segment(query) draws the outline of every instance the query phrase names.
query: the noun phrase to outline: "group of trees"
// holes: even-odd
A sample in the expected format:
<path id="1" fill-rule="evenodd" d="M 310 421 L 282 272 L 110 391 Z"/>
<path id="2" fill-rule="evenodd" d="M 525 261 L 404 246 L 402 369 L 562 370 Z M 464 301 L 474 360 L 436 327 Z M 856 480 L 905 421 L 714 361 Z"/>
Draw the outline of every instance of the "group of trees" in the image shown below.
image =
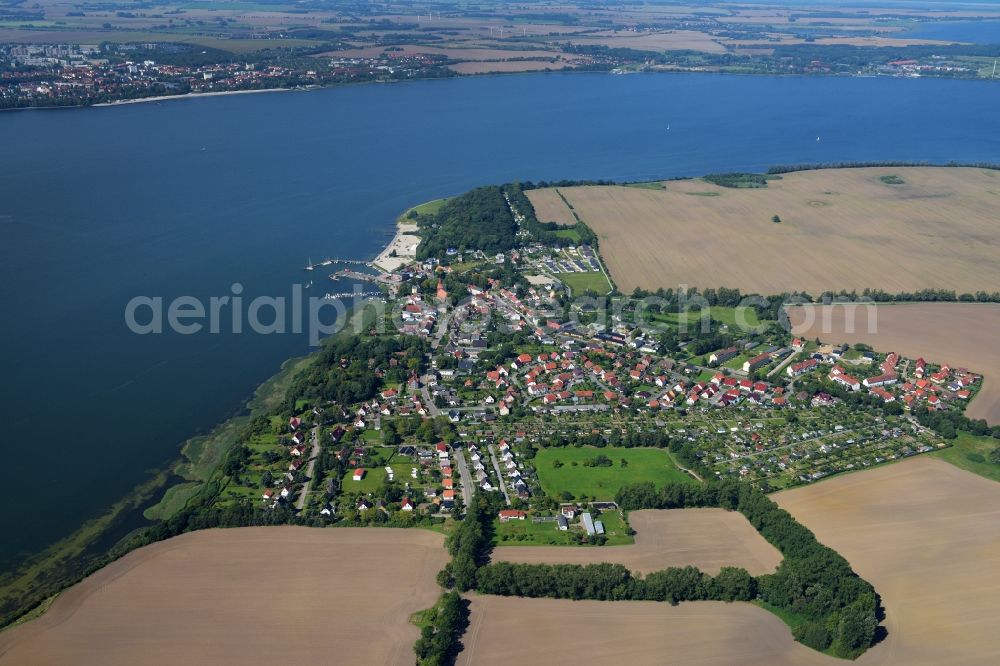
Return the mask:
<path id="1" fill-rule="evenodd" d="M 539 565 L 498 562 L 480 569 L 477 576 L 477 588 L 479 592 L 506 596 L 543 597 L 579 600 L 583 599 L 604 600 L 650 600 L 676 604 L 682 601 L 707 600 L 732 601 L 749 601 L 757 595 L 756 581 L 744 568 L 726 567 L 715 577 L 705 574 L 694 566 L 668 568 L 642 577 L 633 575 L 624 565 L 605 563 L 583 565 L 567 564 Z"/>
<path id="2" fill-rule="evenodd" d="M 383 384 L 404 383 L 411 373 L 421 370 L 427 343 L 425 339 L 414 336 L 386 337 L 371 337 L 360 335 L 343 335 L 328 342 L 318 354 L 316 360 L 297 376 L 287 392 L 286 407 L 290 412 L 299 399 L 331 401 L 346 405 L 369 399 L 375 396 Z M 373 372 L 377 369 L 381 370 L 381 379 Z"/>
<path id="3" fill-rule="evenodd" d="M 414 646 L 418 666 L 441 666 L 452 663 L 459 650 L 461 637 L 468 624 L 468 601 L 462 599 L 456 591 L 449 591 L 442 595 L 435 607 L 429 610 L 430 617 L 421 629 L 421 635 Z"/>
<path id="4" fill-rule="evenodd" d="M 485 492 L 476 494 L 471 504 L 448 538 L 446 546 L 453 559 L 438 573 L 438 582 L 445 588 L 456 588 L 445 593 L 431 612 L 432 617 L 422 628 L 422 632 L 414 647 L 419 666 L 437 666 L 453 663 L 460 646 L 460 639 L 468 623 L 468 603 L 460 598 L 458 592 L 475 588 L 477 571 L 488 562 L 493 540 L 493 518 L 504 505 L 497 492 Z"/>
<path id="5" fill-rule="evenodd" d="M 825 292 L 820 295 L 818 301 L 825 303 L 844 301 L 852 302 L 859 301 L 886 302 L 952 302 L 975 303 L 993 303 L 1000 302 L 1000 292 L 988 292 L 980 290 L 974 293 L 958 293 L 953 290 L 928 288 L 911 292 L 890 293 L 878 288 L 866 288 L 859 294 L 855 291 Z"/>
<path id="6" fill-rule="evenodd" d="M 956 411 L 937 411 L 917 410 L 913 413 L 919 423 L 934 430 L 946 439 L 953 439 L 957 437 L 957 431 L 965 431 L 978 436 L 989 436 L 1000 440 L 1000 425 L 990 426 L 984 419 L 971 419 Z"/>
<path id="7" fill-rule="evenodd" d="M 523 191 L 536 187 L 531 183 L 509 183 L 501 186 L 494 185 L 480 187 L 450 199 L 435 213 L 422 215 L 415 212 L 409 214 L 421 228 L 422 241 L 418 249 L 418 259 L 435 258 L 446 260 L 449 247 L 460 252 L 480 250 L 488 254 L 507 252 L 517 246 L 518 224 L 504 195 L 508 197 L 513 208 L 524 217 L 519 227 L 529 232 L 534 240 L 548 246 L 557 247 L 573 245 L 596 245 L 597 237 L 587 226 L 580 222 L 569 226 L 539 221 L 533 206 Z M 559 233 L 571 229 L 574 234 Z"/>
<path id="8" fill-rule="evenodd" d="M 767 187 L 768 177 L 763 174 L 734 172 L 732 173 L 710 174 L 703 177 L 704 180 L 722 187 L 733 188 L 760 188 Z"/>
<path id="9" fill-rule="evenodd" d="M 515 247 L 516 241 L 517 224 L 499 186 L 480 187 L 450 199 L 435 213 L 427 215 L 417 215 L 416 220 L 421 229 L 422 240 L 418 248 L 417 259 L 435 258 L 446 259 L 448 249 L 453 248 L 459 251 L 478 250 L 491 254 L 505 252 Z"/>
<path id="10" fill-rule="evenodd" d="M 830 169 L 878 167 L 911 167 L 932 166 L 927 161 L 846 161 L 845 162 L 784 165 L 772 166 L 766 171 L 767 175 L 776 175 L 801 171 Z M 950 167 L 969 167 L 996 170 L 1000 170 L 1000 164 L 983 162 L 969 163 L 950 162 L 943 165 Z"/>
<path id="11" fill-rule="evenodd" d="M 839 656 L 853 658 L 869 647 L 875 639 L 879 612 L 878 598 L 872 586 L 856 574 L 845 559 L 833 550 L 819 543 L 813 534 L 763 493 L 747 484 L 727 480 L 707 482 L 701 485 L 671 484 L 658 489 L 649 483 L 623 487 L 615 498 L 623 509 L 713 507 L 740 511 L 765 539 L 779 550 L 784 558 L 775 573 L 756 577 L 756 593 L 762 601 L 802 619 L 794 629 L 796 639 L 818 650 L 829 649 Z"/>
<path id="12" fill-rule="evenodd" d="M 670 484 L 657 489 L 651 482 L 623 487 L 615 498 L 624 510 L 711 507 L 740 511 L 761 535 L 781 552 L 784 558 L 775 573 L 754 577 L 742 568 L 726 567 L 713 577 L 694 567 L 673 567 L 638 577 L 622 565 L 609 563 L 540 565 L 501 562 L 489 564 L 493 516 L 501 505 L 494 493 L 480 494 L 447 542 L 453 559 L 439 575 L 441 584 L 462 591 L 474 589 L 482 593 L 512 596 L 607 600 L 655 600 L 673 604 L 690 600 L 760 601 L 791 616 L 795 639 L 817 650 L 827 650 L 840 657 L 854 658 L 875 641 L 880 608 L 873 586 L 858 576 L 842 556 L 817 541 L 814 535 L 760 491 L 737 481 L 712 481 L 702 484 Z M 419 658 L 431 654 L 429 647 L 441 631 L 427 629 L 415 648 Z"/>
<path id="13" fill-rule="evenodd" d="M 447 547 L 453 558 L 438 575 L 439 583 L 447 587 L 454 587 L 460 591 L 466 591 L 475 588 L 477 569 L 488 562 L 492 547 L 493 527 L 493 518 L 502 507 L 502 501 L 496 492 L 484 492 L 476 494 L 464 517 L 448 538 Z"/>
<path id="14" fill-rule="evenodd" d="M 533 235 L 535 240 L 546 245 L 557 247 L 577 245 L 585 245 L 596 246 L 597 238 L 593 231 L 579 220 L 574 210 L 573 214 L 577 221 L 574 225 L 560 225 L 552 221 L 546 222 L 539 221 L 533 206 L 523 190 L 532 188 L 532 184 L 511 183 L 504 186 L 513 206 L 525 217 L 523 224 L 524 229 Z M 559 230 L 574 230 L 575 238 L 559 234 Z M 567 205 L 572 211 L 572 207 L 567 201 Z"/>

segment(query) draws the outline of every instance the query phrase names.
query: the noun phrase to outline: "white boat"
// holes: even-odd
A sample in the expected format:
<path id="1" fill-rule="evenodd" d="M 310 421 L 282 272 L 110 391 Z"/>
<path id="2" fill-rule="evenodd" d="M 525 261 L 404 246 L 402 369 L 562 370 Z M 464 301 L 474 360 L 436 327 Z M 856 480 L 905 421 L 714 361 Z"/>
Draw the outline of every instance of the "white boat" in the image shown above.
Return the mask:
<path id="1" fill-rule="evenodd" d="M 308 261 L 307 265 L 305 266 L 305 270 L 309 271 L 313 271 L 315 267 L 310 258 Z"/>

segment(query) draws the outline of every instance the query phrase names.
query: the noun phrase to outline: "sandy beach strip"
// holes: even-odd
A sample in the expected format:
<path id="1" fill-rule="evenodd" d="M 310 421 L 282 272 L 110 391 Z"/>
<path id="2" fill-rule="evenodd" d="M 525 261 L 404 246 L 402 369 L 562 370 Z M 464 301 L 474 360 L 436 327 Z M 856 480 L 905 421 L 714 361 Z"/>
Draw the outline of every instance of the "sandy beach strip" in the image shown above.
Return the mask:
<path id="1" fill-rule="evenodd" d="M 418 228 L 416 224 L 406 223 L 398 223 L 396 234 L 390 242 L 376 258 L 372 261 L 372 265 L 386 272 L 392 272 L 415 260 L 417 247 L 421 239 L 416 234 Z"/>
<path id="2" fill-rule="evenodd" d="M 167 101 L 171 100 L 232 95 L 277 92 L 288 92 L 294 90 L 290 88 L 270 88 L 266 89 L 260 89 L 240 90 L 191 93 L 119 100 L 91 105 L 94 107 L 107 107 L 132 104 Z"/>

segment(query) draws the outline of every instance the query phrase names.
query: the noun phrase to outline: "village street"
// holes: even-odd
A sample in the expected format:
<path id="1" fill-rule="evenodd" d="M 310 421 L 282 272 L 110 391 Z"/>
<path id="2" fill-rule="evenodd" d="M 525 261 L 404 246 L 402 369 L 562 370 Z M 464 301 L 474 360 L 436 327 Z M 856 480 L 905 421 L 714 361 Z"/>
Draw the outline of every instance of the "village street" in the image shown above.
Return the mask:
<path id="1" fill-rule="evenodd" d="M 310 457 L 306 471 L 306 476 L 309 480 L 304 486 L 302 492 L 299 496 L 295 505 L 297 510 L 301 511 L 305 505 L 306 500 L 311 486 L 316 461 L 319 455 L 321 450 L 318 425 L 311 430 L 312 448 L 310 453 Z"/>

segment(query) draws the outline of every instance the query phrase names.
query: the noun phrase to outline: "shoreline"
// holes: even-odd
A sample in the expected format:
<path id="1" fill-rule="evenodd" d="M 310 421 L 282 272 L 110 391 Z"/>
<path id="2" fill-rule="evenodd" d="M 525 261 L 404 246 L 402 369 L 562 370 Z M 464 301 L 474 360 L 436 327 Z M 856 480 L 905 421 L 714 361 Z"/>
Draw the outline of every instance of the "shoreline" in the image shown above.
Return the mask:
<path id="1" fill-rule="evenodd" d="M 396 231 L 393 237 L 378 255 L 371 261 L 371 265 L 383 272 L 390 273 L 411 262 L 416 260 L 416 250 L 421 238 L 416 233 L 419 225 L 412 223 L 404 222 L 403 218 L 411 207 L 396 220 Z"/>
<path id="2" fill-rule="evenodd" d="M 176 458 L 154 473 L 152 478 L 139 485 L 118 501 L 105 513 L 88 521 L 68 535 L 29 557 L 21 567 L 0 574 L 0 599 L 17 603 L 17 607 L 5 617 L 0 614 L 0 634 L 22 624 L 22 619 L 45 605 L 84 579 L 116 562 L 138 548 L 130 543 L 134 530 L 99 552 L 90 552 L 123 514 L 129 511 L 140 514 L 169 501 L 170 490 L 190 484 L 198 484 L 197 492 L 176 505 L 166 514 L 147 519 L 154 525 L 167 520 L 181 510 L 209 484 L 222 464 L 210 460 L 222 449 L 228 450 L 231 430 L 247 422 L 256 414 L 265 413 L 284 397 L 284 385 L 310 363 L 323 348 L 319 347 L 302 356 L 293 356 L 282 362 L 272 375 L 255 387 L 247 398 L 241 400 L 239 408 L 224 417 L 205 435 L 189 437 L 179 444 Z M 37 599 L 29 599 L 17 592 L 35 588 L 39 579 L 50 585 L 49 593 Z M 366 316 L 363 308 L 352 306 L 347 310 L 344 329 L 323 340 L 331 339 L 347 331 L 357 315 Z M 198 451 L 191 450 L 196 442 L 201 444 Z M 46 608 L 37 615 L 44 616 Z"/>
<path id="3" fill-rule="evenodd" d="M 273 88 L 193 93 L 117 100 L 92 104 L 45 106 L 29 106 L 4 108 L 0 111 L 15 111 L 77 109 L 107 107 L 190 98 L 254 93 L 308 91 L 346 86 L 369 85 L 376 81 L 351 82 L 322 84 L 289 88 Z M 622 74 L 695 74 L 729 76 L 785 78 L 842 78 L 939 79 L 971 82 L 996 80 L 982 77 L 954 77 L 927 75 L 916 77 L 882 74 L 824 74 L 730 71 L 718 69 L 675 68 L 627 71 Z M 500 72 L 489 72 L 466 74 L 455 72 L 453 76 L 431 77 L 419 77 L 405 81 L 391 81 L 391 83 L 444 80 L 475 77 L 479 78 L 524 75 L 583 74 L 605 74 L 614 75 L 612 69 L 565 68 L 560 70 L 535 70 Z"/>
<path id="4" fill-rule="evenodd" d="M 295 88 L 268 88 L 264 89 L 234 90 L 229 91 L 197 92 L 173 95 L 168 95 L 118 100 L 90 105 L 95 108 L 100 107 L 111 107 L 132 104 L 177 100 L 182 99 L 259 93 L 290 92 L 296 90 Z"/>

